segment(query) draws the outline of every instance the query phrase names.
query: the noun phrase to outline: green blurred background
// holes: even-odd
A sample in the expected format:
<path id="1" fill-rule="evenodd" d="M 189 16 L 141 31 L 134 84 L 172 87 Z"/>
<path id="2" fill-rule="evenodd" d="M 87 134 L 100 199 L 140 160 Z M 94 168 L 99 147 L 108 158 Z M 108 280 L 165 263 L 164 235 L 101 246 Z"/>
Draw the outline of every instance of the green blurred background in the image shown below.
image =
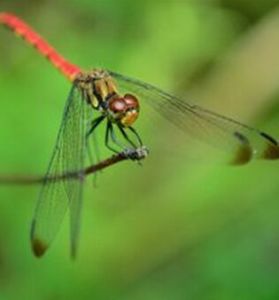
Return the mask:
<path id="1" fill-rule="evenodd" d="M 133 299 L 137 300 L 190 299 L 279 299 L 279 162 L 255 161 L 243 167 L 233 167 L 212 163 L 203 148 L 200 160 L 193 162 L 186 157 L 175 154 L 166 160 L 152 149 L 142 167 L 127 161 L 99 173 L 97 189 L 89 179 L 87 183 L 78 260 L 71 262 L 68 250 L 68 219 L 46 256 L 39 260 L 32 256 L 29 241 L 29 228 L 39 186 L 22 187 L 0 186 L 0 299 Z M 146 0 L 138 1 L 118 0 L 6 1 L 0 0 L 0 10 L 14 12 L 27 21 L 56 47 L 59 51 L 73 62 L 87 69 L 98 66 L 107 68 L 147 81 L 175 94 L 194 99 L 199 104 L 279 136 L 279 0 L 184 0 L 164 1 Z M 0 33 L 0 139 L 1 173 L 43 174 L 49 160 L 70 85 L 67 81 L 30 47 L 2 27 Z M 143 133 L 147 140 L 155 139 L 159 150 L 176 138 L 173 130 L 157 132 L 143 122 Z M 192 150 L 195 144 L 188 140 L 185 148 Z M 154 117 L 151 123 L 162 122 Z"/>

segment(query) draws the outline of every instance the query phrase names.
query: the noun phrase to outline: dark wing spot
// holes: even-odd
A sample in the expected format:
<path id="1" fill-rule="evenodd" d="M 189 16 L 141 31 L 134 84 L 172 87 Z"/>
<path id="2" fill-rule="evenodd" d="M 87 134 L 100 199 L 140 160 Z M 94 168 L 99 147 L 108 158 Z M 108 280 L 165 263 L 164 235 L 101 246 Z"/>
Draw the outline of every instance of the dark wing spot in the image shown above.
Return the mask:
<path id="1" fill-rule="evenodd" d="M 261 158 L 270 160 L 274 160 L 279 158 L 279 146 L 277 145 L 272 144 L 268 144 L 265 150 L 264 150 L 262 155 Z"/>
<path id="2" fill-rule="evenodd" d="M 279 158 L 279 147 L 278 143 L 274 138 L 263 132 L 261 132 L 261 136 L 262 136 L 267 140 L 267 144 L 266 147 L 263 152 L 261 156 L 261 158 L 270 160 L 274 160 Z"/>
<path id="3" fill-rule="evenodd" d="M 234 135 L 239 141 L 240 143 L 239 148 L 238 148 L 234 157 L 230 163 L 233 165 L 242 165 L 248 163 L 252 158 L 253 154 L 253 150 L 250 145 L 249 141 L 246 136 L 238 132 L 235 132 Z"/>
<path id="4" fill-rule="evenodd" d="M 36 238 L 31 241 L 32 245 L 32 249 L 34 254 L 36 257 L 40 257 L 44 254 L 48 247 L 44 242 L 39 239 Z"/>
<path id="5" fill-rule="evenodd" d="M 36 257 L 40 257 L 44 254 L 48 247 L 46 243 L 34 236 L 35 225 L 36 223 L 34 219 L 31 226 L 31 244 L 33 252 Z"/>
<path id="6" fill-rule="evenodd" d="M 251 147 L 249 146 L 251 145 L 241 145 L 239 149 L 237 151 L 234 158 L 233 159 L 230 163 L 233 165 L 242 165 L 248 163 L 252 158 L 252 156 L 253 152 Z"/>

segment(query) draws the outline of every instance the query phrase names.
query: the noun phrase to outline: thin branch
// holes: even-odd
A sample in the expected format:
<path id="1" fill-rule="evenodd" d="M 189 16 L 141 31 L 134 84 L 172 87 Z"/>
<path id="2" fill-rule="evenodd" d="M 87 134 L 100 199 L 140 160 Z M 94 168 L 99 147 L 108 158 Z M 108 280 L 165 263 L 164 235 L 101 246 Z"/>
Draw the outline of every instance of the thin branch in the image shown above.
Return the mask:
<path id="1" fill-rule="evenodd" d="M 82 176 L 87 176 L 96 172 L 102 170 L 106 168 L 122 161 L 129 160 L 134 160 L 139 161 L 143 159 L 148 155 L 148 151 L 146 147 L 143 147 L 135 149 L 127 149 L 100 162 L 94 165 L 89 166 L 82 170 L 77 171 L 63 174 L 53 177 L 49 177 L 47 178 L 42 176 L 30 175 L 0 175 L 0 185 L 26 185 L 41 184 L 47 180 L 59 181 L 60 180 L 80 178 Z"/>

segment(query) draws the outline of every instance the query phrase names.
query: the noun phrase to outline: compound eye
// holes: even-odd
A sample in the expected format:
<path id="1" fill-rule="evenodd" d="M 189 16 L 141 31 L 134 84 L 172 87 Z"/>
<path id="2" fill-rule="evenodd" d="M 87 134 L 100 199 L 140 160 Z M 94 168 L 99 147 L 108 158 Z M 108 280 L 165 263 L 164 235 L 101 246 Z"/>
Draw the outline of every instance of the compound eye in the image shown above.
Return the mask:
<path id="1" fill-rule="evenodd" d="M 127 107 L 125 102 L 123 98 L 114 98 L 109 101 L 109 108 L 112 112 L 117 113 L 125 111 Z"/>
<path id="2" fill-rule="evenodd" d="M 124 100 L 126 104 L 127 108 L 128 109 L 132 109 L 139 110 L 139 102 L 138 100 L 134 95 L 130 94 L 125 94 L 124 96 Z"/>

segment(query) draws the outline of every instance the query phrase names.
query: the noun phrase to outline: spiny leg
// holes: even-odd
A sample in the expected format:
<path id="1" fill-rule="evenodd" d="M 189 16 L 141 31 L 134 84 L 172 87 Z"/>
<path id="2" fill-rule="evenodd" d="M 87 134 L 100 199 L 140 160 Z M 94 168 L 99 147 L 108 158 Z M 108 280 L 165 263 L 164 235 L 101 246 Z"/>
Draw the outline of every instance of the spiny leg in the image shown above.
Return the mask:
<path id="1" fill-rule="evenodd" d="M 90 135 L 95 129 L 105 118 L 105 116 L 101 115 L 103 116 L 100 116 L 93 120 L 91 124 L 91 128 L 89 130 L 86 135 L 86 137 L 87 139 Z"/>
<path id="2" fill-rule="evenodd" d="M 117 142 L 116 143 L 114 139 L 115 137 L 113 133 L 112 135 L 112 125 L 111 121 L 108 120 L 106 128 L 105 140 L 105 144 L 107 148 L 113 152 L 118 154 L 119 152 L 119 151 L 112 147 L 109 142 L 110 138 L 112 139 L 115 144 L 122 148 L 122 146 L 120 146 Z"/>
<path id="3" fill-rule="evenodd" d="M 126 132 L 124 126 L 123 128 L 120 124 L 116 124 L 118 125 L 118 128 L 127 142 L 131 145 L 132 145 L 132 148 L 125 148 L 126 154 L 130 159 L 137 161 L 140 166 L 141 164 L 140 159 L 138 159 L 139 155 L 139 153 L 142 153 L 143 145 L 142 141 L 139 135 L 134 128 L 130 127 L 128 127 L 136 137 L 138 144 L 137 146 L 130 138 Z M 146 149 L 143 150 L 146 151 Z M 138 150 L 141 149 L 140 151 Z"/>
<path id="4" fill-rule="evenodd" d="M 144 146 L 140 136 L 138 133 L 133 127 L 129 126 L 130 127 L 127 127 L 135 136 L 139 145 L 139 147 L 143 149 L 143 145 Z M 137 159 L 136 159 L 139 165 L 142 165 L 141 161 Z M 143 151 L 146 151 L 145 146 L 144 148 L 145 150 Z M 139 149 L 138 146 L 137 149 Z"/>
<path id="5" fill-rule="evenodd" d="M 138 149 L 143 147 L 143 143 L 138 133 L 133 127 L 129 126 L 130 127 L 127 127 L 134 135 L 136 138 L 138 145 L 137 147 L 133 142 L 134 148 L 134 149 Z M 122 130 L 121 129 L 120 127 L 120 129 L 121 131 L 124 136 L 126 140 L 130 142 L 131 140 L 125 131 L 123 127 Z M 137 159 L 135 159 L 139 165 L 142 165 L 141 161 Z M 137 152 L 135 157 L 139 154 Z"/>
<path id="6" fill-rule="evenodd" d="M 115 134 L 114 128 L 112 122 L 110 125 L 110 136 L 112 140 L 117 146 L 121 148 L 121 150 L 125 150 L 124 151 L 128 148 L 118 139 L 117 138 Z"/>
<path id="7" fill-rule="evenodd" d="M 142 140 L 140 136 L 136 130 L 137 129 L 132 128 L 134 127 L 129 126 L 128 128 L 136 137 L 141 148 L 143 145 L 143 144 Z"/>
<path id="8" fill-rule="evenodd" d="M 125 131 L 123 127 L 119 124 L 117 124 L 120 131 L 125 139 L 133 148 L 137 148 L 136 144 L 131 140 Z"/>
<path id="9" fill-rule="evenodd" d="M 119 127 L 120 130 L 126 140 L 133 146 L 132 148 L 128 148 L 123 145 L 117 138 L 114 131 L 113 125 L 111 121 L 108 121 L 107 125 L 106 134 L 106 146 L 112 151 L 116 153 L 120 153 L 119 152 L 109 145 L 109 139 L 111 138 L 112 141 L 119 147 L 120 147 L 125 155 L 132 160 L 136 160 L 139 164 L 141 164 L 138 158 L 139 156 L 138 148 L 129 138 L 124 130 Z"/>

